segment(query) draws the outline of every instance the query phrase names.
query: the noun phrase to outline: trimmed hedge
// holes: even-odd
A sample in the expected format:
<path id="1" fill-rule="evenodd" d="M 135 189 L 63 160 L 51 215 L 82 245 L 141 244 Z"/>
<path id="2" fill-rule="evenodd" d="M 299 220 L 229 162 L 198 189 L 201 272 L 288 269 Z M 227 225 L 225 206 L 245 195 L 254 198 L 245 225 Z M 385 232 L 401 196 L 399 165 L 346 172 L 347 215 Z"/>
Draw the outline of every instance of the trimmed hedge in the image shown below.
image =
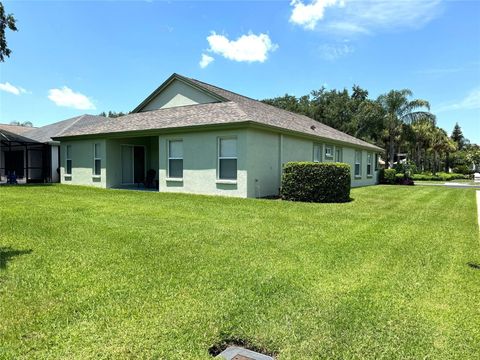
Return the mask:
<path id="1" fill-rule="evenodd" d="M 424 181 L 448 181 L 460 179 L 468 179 L 471 177 L 468 175 L 461 174 L 455 173 L 451 173 L 439 172 L 434 175 L 430 173 L 415 174 L 412 176 L 413 180 Z"/>
<path id="2" fill-rule="evenodd" d="M 412 178 L 406 174 L 402 173 L 396 173 L 398 172 L 394 169 L 382 169 L 380 172 L 380 183 L 382 184 L 401 185 L 414 185 L 414 182 Z"/>
<path id="3" fill-rule="evenodd" d="M 350 193 L 351 183 L 350 166 L 343 163 L 327 163 L 305 162 L 290 162 L 284 164 L 282 177 L 281 194 L 283 199 L 292 201 L 315 202 L 324 202 L 328 203 L 339 202 L 346 202 L 350 201 Z"/>
<path id="4" fill-rule="evenodd" d="M 382 169 L 380 173 L 380 183 L 385 184 L 396 184 L 397 181 L 396 180 L 397 171 L 394 169 Z"/>

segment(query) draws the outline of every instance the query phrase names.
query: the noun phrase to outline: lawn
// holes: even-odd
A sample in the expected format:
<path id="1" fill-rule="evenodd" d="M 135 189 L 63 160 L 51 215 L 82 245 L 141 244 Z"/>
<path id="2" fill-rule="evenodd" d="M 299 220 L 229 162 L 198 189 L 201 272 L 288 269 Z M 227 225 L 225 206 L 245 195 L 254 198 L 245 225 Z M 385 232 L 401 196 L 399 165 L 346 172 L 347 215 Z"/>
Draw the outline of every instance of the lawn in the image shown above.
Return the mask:
<path id="1" fill-rule="evenodd" d="M 240 339 L 257 348 L 275 354 L 278 359 L 452 359 L 477 359 L 480 352 L 480 270 L 474 266 L 480 262 L 480 247 L 476 216 L 475 191 L 471 189 L 383 186 L 353 189 L 353 202 L 342 204 L 310 204 L 265 200 L 251 200 L 201 196 L 105 190 L 68 186 L 0 187 L 0 358 L 13 359 L 33 358 L 98 359 L 148 358 L 163 359 L 210 359 L 209 347 L 234 339 Z"/>

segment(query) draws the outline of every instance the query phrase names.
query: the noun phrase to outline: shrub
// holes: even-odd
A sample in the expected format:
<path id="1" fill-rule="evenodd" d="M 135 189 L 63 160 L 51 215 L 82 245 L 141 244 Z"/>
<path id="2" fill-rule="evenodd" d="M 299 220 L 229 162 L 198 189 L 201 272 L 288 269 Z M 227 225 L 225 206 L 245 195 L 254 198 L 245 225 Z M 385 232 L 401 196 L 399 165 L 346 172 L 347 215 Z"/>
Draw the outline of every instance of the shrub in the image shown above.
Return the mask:
<path id="1" fill-rule="evenodd" d="M 431 173 L 414 174 L 413 177 L 412 175 L 413 180 L 426 181 L 448 181 L 460 179 L 469 179 L 470 177 L 469 175 L 465 175 L 456 173 L 451 173 L 439 172 L 434 175 Z"/>
<path id="2" fill-rule="evenodd" d="M 383 184 L 395 184 L 396 182 L 396 177 L 397 173 L 395 169 L 382 169 L 380 172 L 380 177 L 379 182 Z"/>
<path id="3" fill-rule="evenodd" d="M 473 171 L 469 166 L 465 165 L 457 165 L 452 169 L 454 173 L 456 173 L 466 175 L 470 175 L 474 173 L 474 169 Z"/>
<path id="4" fill-rule="evenodd" d="M 350 193 L 351 183 L 350 166 L 343 163 L 326 163 L 304 162 L 290 162 L 285 164 L 283 168 L 281 192 L 282 198 L 286 200 L 310 202 L 346 202 L 350 201 Z"/>

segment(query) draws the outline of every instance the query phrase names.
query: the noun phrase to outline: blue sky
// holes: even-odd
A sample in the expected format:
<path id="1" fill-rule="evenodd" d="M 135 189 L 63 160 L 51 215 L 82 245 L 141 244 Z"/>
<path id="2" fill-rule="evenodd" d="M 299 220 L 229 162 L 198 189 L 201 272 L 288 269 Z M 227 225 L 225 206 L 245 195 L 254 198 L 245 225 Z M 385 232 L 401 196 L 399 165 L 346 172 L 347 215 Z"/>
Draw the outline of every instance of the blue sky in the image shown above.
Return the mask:
<path id="1" fill-rule="evenodd" d="M 354 83 L 368 89 L 372 98 L 391 89 L 411 88 L 415 97 L 429 100 L 440 125 L 450 133 L 457 120 L 471 142 L 480 142 L 480 1 L 455 1 L 421 0 L 407 1 L 299 0 L 293 1 L 236 2 L 226 1 L 201 2 L 113 1 L 31 1 L 3 1 L 6 11 L 15 15 L 18 20 L 19 33 L 7 32 L 7 40 L 13 54 L 0 67 L 0 124 L 15 121 L 30 121 L 39 126 L 85 113 L 97 114 L 102 111 L 130 111 L 173 72 L 196 78 L 259 99 L 288 93 L 299 96 L 324 86 L 328 88 L 350 88 Z"/>

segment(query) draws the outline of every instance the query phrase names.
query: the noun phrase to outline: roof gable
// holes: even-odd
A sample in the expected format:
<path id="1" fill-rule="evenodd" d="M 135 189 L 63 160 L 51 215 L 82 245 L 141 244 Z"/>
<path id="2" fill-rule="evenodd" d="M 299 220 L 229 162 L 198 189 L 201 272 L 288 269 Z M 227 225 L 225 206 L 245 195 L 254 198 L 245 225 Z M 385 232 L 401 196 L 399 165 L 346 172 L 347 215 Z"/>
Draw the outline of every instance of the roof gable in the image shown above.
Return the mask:
<path id="1" fill-rule="evenodd" d="M 216 93 L 197 85 L 189 79 L 174 73 L 158 88 L 151 94 L 139 105 L 131 112 L 135 113 L 181 106 L 204 104 L 220 102 L 227 100 Z"/>

